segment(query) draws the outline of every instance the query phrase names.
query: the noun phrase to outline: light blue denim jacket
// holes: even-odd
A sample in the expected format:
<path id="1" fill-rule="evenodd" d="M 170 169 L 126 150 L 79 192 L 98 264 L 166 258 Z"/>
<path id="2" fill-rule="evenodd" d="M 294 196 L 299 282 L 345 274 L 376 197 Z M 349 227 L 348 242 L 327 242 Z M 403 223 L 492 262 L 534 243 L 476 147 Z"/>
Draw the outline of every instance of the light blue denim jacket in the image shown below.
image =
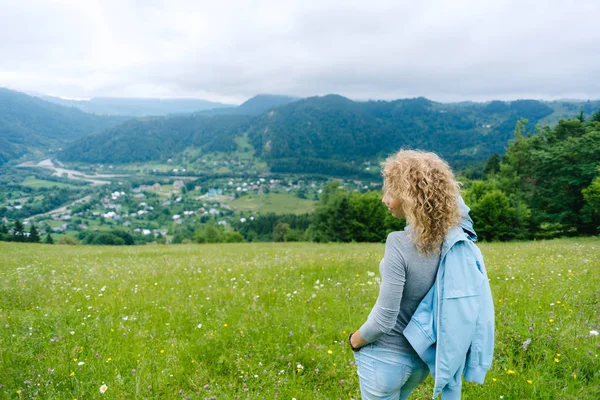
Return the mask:
<path id="1" fill-rule="evenodd" d="M 450 230 L 443 244 L 439 267 L 435 283 L 420 304 L 403 333 L 424 362 L 428 365 L 435 381 L 433 399 L 442 394 L 443 400 L 460 399 L 463 373 L 466 380 L 483 384 L 486 372 L 490 368 L 493 356 L 494 338 L 494 307 L 490 287 L 481 252 L 474 242 L 476 236 L 468 213 L 469 209 L 460 198 L 463 220 L 460 227 L 456 227 Z"/>

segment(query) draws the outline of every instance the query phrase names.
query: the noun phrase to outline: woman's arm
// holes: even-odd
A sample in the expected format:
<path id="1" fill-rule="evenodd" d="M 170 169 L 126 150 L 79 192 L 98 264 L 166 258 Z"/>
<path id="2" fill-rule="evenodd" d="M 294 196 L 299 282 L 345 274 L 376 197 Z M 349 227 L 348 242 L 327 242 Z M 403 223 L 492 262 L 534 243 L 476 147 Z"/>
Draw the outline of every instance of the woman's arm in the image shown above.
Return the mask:
<path id="1" fill-rule="evenodd" d="M 399 248 L 398 239 L 394 236 L 399 233 L 392 233 L 387 236 L 385 254 L 380 266 L 381 277 L 382 279 L 378 299 L 367 320 L 356 333 L 352 335 L 352 343 L 354 347 L 359 347 L 375 341 L 385 334 L 389 333 L 395 325 L 400 308 L 401 301 L 406 278 L 406 273 L 405 262 Z"/>

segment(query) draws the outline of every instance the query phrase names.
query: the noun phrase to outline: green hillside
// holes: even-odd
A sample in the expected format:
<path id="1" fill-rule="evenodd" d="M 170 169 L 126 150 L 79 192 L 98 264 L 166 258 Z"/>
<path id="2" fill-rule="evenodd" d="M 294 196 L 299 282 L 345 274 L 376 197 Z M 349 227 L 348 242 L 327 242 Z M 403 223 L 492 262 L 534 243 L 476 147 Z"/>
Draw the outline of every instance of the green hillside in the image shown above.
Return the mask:
<path id="1" fill-rule="evenodd" d="M 250 135 L 253 144 L 262 156 L 274 163 L 283 158 L 302 158 L 307 157 L 345 161 L 368 159 L 384 156 L 401 147 L 420 148 L 437 152 L 451 161 L 460 160 L 481 160 L 496 152 L 502 152 L 511 136 L 518 118 L 528 118 L 532 124 L 552 113 L 552 109 L 544 104 L 533 100 L 522 100 L 509 103 L 495 102 L 488 104 L 459 105 L 436 103 L 424 98 L 360 103 L 339 96 L 331 95 L 306 99 L 277 109 L 273 113 L 263 114 Z"/>
<path id="2" fill-rule="evenodd" d="M 201 148 L 207 151 L 232 151 L 237 149 L 236 138 L 242 135 L 247 128 L 250 121 L 249 117 L 241 115 L 218 115 L 212 116 L 194 115 L 161 118 L 159 117 L 130 120 L 118 126 L 96 135 L 89 136 L 74 143 L 59 154 L 60 159 L 66 161 L 79 161 L 99 163 L 112 163 L 121 164 L 133 162 L 167 159 L 180 153 L 189 147 Z"/>

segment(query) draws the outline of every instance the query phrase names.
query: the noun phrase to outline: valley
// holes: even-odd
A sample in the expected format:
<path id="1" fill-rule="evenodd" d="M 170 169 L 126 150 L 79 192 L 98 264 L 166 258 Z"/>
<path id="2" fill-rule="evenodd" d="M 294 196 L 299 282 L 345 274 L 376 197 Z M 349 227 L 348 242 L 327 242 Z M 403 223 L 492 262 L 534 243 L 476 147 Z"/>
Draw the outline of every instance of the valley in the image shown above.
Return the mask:
<path id="1" fill-rule="evenodd" d="M 439 103 L 423 98 L 360 102 L 337 95 L 316 96 L 302 99 L 281 96 L 259 95 L 238 106 L 154 116 L 94 115 L 0 88 L 0 166 L 0 226 L 13 228 L 17 220 L 23 222 L 26 233 L 34 226 L 46 240 L 88 240 L 98 236 L 125 235 L 128 244 L 202 242 L 203 230 L 209 225 L 229 240 L 275 241 L 275 226 L 292 235 L 277 236 L 278 240 L 318 240 L 319 234 L 309 228 L 320 203 L 324 208 L 327 196 L 322 191 L 342 189 L 348 194 L 373 192 L 364 204 L 356 196 L 354 207 L 376 207 L 381 183 L 379 163 L 398 148 L 416 148 L 436 152 L 449 162 L 467 188 L 489 178 L 485 191 L 498 187 L 509 194 L 514 187 L 495 184 L 493 174 L 499 172 L 502 155 L 518 134 L 528 138 L 536 133 L 580 137 L 583 129 L 596 129 L 586 119 L 595 118 L 600 102 L 547 102 L 529 100 L 453 103 Z M 534 229 L 549 237 L 569 232 L 571 221 L 542 217 Z M 515 211 L 524 204 L 507 197 L 502 206 L 511 219 L 530 218 L 529 211 Z M 339 220 L 349 219 L 347 205 L 332 205 L 340 215 Z M 595 177 L 588 166 L 578 195 Z M 347 236 L 343 240 L 379 240 L 379 233 L 373 237 Z M 593 166 L 597 157 L 591 154 L 583 162 Z M 531 237 L 525 223 L 522 237 Z M 167 110 L 179 103 L 164 104 Z M 474 194 L 473 205 L 480 198 Z"/>
<path id="2" fill-rule="evenodd" d="M 176 231 L 202 223 L 214 223 L 226 231 L 245 221 L 251 222 L 257 215 L 274 214 L 302 214 L 312 212 L 324 186 L 328 181 L 327 177 L 267 173 L 246 159 L 246 165 L 226 160 L 223 154 L 206 154 L 204 159 L 197 160 L 202 169 L 196 169 L 193 163 L 180 163 L 183 159 L 171 160 L 167 163 L 140 163 L 114 166 L 64 163 L 51 159 L 21 163 L 11 168 L 4 167 L 4 184 L 0 186 L 0 218 L 7 220 L 21 219 L 26 228 L 35 223 L 41 236 L 50 234 L 56 242 L 66 236 L 75 237 L 88 230 L 108 232 L 117 229 L 129 232 L 139 244 L 157 241 L 173 242 Z M 377 186 L 377 182 L 365 182 L 357 180 L 340 180 L 340 185 L 351 190 L 365 191 Z M 46 204 L 49 198 L 59 198 L 52 206 Z"/>

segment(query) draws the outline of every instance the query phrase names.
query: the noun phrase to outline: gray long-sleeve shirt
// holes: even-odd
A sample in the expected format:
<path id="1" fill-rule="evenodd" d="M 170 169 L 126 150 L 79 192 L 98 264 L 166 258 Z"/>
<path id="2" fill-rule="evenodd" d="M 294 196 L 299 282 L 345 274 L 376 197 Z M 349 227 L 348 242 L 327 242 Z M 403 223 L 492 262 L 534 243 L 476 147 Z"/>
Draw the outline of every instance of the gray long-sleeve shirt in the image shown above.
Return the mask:
<path id="1" fill-rule="evenodd" d="M 439 254 L 424 256 L 417 249 L 408 231 L 391 232 L 387 237 L 384 257 L 380 264 L 381 284 L 378 298 L 367 320 L 360 329 L 360 334 L 365 341 L 376 344 L 389 349 L 412 354 L 417 354 L 402 333 L 422 300 L 434 283 L 439 265 Z"/>

